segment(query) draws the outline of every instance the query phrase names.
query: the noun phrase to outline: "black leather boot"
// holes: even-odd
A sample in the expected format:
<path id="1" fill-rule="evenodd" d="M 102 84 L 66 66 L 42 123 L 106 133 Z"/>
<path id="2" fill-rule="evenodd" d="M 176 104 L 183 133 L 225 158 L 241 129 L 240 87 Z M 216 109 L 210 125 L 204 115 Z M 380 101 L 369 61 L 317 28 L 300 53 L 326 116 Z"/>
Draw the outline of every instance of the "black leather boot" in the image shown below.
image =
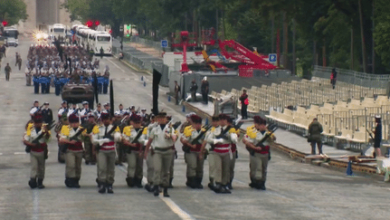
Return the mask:
<path id="1" fill-rule="evenodd" d="M 233 189 L 232 185 L 232 181 L 234 180 L 230 180 L 230 181 L 227 185 L 228 189 L 231 190 Z"/>
<path id="2" fill-rule="evenodd" d="M 149 183 L 145 185 L 145 189 L 149 192 L 152 192 L 153 190 L 153 186 L 151 182 L 149 185 Z"/>
<path id="3" fill-rule="evenodd" d="M 213 191 L 216 193 L 221 193 L 222 189 L 222 187 L 220 183 L 216 183 L 213 187 Z"/>
<path id="4" fill-rule="evenodd" d="M 168 188 L 174 188 L 172 184 L 173 178 L 170 178 L 169 184 Z"/>
<path id="5" fill-rule="evenodd" d="M 130 187 L 134 187 L 134 183 L 133 180 L 135 179 L 128 177 L 127 176 L 126 181 L 128 186 Z"/>
<path id="6" fill-rule="evenodd" d="M 45 187 L 43 184 L 43 179 L 39 178 L 38 179 L 37 184 L 37 188 L 40 189 L 44 189 Z"/>
<path id="7" fill-rule="evenodd" d="M 106 193 L 106 187 L 104 183 L 100 183 L 99 181 L 98 186 L 99 184 L 99 188 L 98 192 L 102 194 Z"/>
<path id="8" fill-rule="evenodd" d="M 97 187 L 100 188 L 101 184 L 98 179 L 97 177 L 96 179 Z"/>
<path id="9" fill-rule="evenodd" d="M 203 189 L 202 180 L 202 178 L 200 177 L 196 177 L 196 184 L 197 182 L 196 188 L 199 189 Z"/>
<path id="10" fill-rule="evenodd" d="M 170 197 L 170 195 L 168 193 L 168 188 L 166 187 L 164 187 L 163 194 L 164 197 Z"/>
<path id="11" fill-rule="evenodd" d="M 81 179 L 77 178 L 73 178 L 73 188 L 80 188 L 79 181 Z"/>
<path id="12" fill-rule="evenodd" d="M 66 187 L 71 188 L 71 185 L 70 178 L 66 177 L 65 181 L 64 182 L 66 186 Z"/>
<path id="13" fill-rule="evenodd" d="M 256 188 L 256 182 L 255 181 L 251 176 L 250 180 L 251 178 L 251 183 L 249 183 L 249 186 L 252 188 Z"/>
<path id="14" fill-rule="evenodd" d="M 218 193 L 226 194 L 230 194 L 231 193 L 227 186 L 228 185 L 221 185 L 220 188 L 220 192 Z"/>
<path id="15" fill-rule="evenodd" d="M 155 185 L 153 191 L 154 192 L 154 196 L 158 196 L 160 192 L 159 185 Z"/>
<path id="16" fill-rule="evenodd" d="M 113 191 L 113 185 L 111 184 L 107 184 L 107 188 L 106 186 L 107 190 L 107 193 L 111 194 L 115 193 Z"/>
<path id="17" fill-rule="evenodd" d="M 262 190 L 266 190 L 265 183 L 265 181 L 260 181 L 260 184 L 259 189 Z"/>
<path id="18" fill-rule="evenodd" d="M 214 181 L 214 179 L 213 178 L 209 178 L 210 182 L 209 181 L 208 187 L 211 188 L 209 189 L 214 191 L 215 186 Z"/>
<path id="19" fill-rule="evenodd" d="M 143 187 L 142 182 L 142 178 L 137 178 L 136 176 L 135 181 L 136 179 L 135 184 L 135 186 L 138 188 L 142 188 Z"/>
<path id="20" fill-rule="evenodd" d="M 35 189 L 37 187 L 37 183 L 36 178 L 30 178 L 29 183 L 28 181 L 28 185 L 29 185 L 31 189 Z"/>

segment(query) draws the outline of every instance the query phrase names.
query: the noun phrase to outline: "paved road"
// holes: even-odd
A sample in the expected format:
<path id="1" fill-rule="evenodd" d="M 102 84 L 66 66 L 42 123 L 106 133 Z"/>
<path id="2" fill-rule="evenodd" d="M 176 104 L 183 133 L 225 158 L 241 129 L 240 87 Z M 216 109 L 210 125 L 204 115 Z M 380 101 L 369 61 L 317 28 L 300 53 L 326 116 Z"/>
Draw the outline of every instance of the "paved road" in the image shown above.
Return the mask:
<path id="1" fill-rule="evenodd" d="M 389 214 L 388 207 L 390 192 L 388 184 L 366 177 L 346 177 L 343 173 L 296 162 L 273 151 L 268 173 L 267 191 L 258 191 L 248 188 L 248 155 L 243 146 L 239 146 L 239 157 L 237 162 L 233 193 L 229 195 L 218 195 L 208 190 L 192 190 L 185 187 L 185 165 L 179 143 L 176 147 L 180 150 L 175 169 L 174 189 L 170 191 L 171 199 L 157 198 L 142 189 L 128 189 L 125 182 L 126 174 L 126 167 L 117 167 L 114 187 L 115 195 L 98 195 L 95 180 L 97 167 L 82 165 L 81 189 L 67 189 L 64 184 L 64 165 L 56 162 L 57 147 L 56 141 L 52 140 L 49 145 L 50 153 L 46 168 L 45 190 L 30 190 L 27 184 L 29 176 L 29 156 L 24 153 L 24 147 L 21 142 L 24 125 L 28 118 L 28 111 L 34 100 L 49 101 L 52 108 L 57 110 L 61 99 L 53 94 L 43 95 L 34 95 L 32 86 L 26 88 L 22 72 L 13 70 L 10 83 L 4 80 L 4 71 L 2 68 L 0 81 L 0 102 L 3 107 L 0 116 L 1 125 L 0 130 L 0 213 L 1 219 L 84 219 L 200 219 L 298 219 L 388 219 Z M 126 106 L 134 105 L 151 109 L 151 77 L 146 75 L 146 87 L 141 80 L 141 74 L 133 72 L 124 65 L 113 58 L 102 58 L 102 66 L 109 65 L 114 80 L 116 104 L 122 103 Z M 164 87 L 161 92 L 160 106 L 180 120 L 184 119 L 180 106 L 175 106 L 168 102 Z M 20 47 L 9 49 L 7 58 L 3 59 L 2 67 L 8 62 L 14 65 L 15 51 L 21 52 L 24 59 L 26 55 L 26 50 L 30 43 L 22 41 Z M 208 165 L 206 161 L 204 185 L 207 185 Z M 102 95 L 99 100 L 104 103 L 109 99 L 107 95 Z"/>

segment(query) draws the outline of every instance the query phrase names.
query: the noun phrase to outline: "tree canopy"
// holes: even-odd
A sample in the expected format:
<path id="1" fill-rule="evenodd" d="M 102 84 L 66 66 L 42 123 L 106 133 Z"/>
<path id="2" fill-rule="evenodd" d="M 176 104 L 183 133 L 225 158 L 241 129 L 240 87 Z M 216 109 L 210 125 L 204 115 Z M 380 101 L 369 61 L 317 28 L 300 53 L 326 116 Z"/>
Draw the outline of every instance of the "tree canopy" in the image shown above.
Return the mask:
<path id="1" fill-rule="evenodd" d="M 112 25 L 113 30 L 116 34 L 121 24 L 136 24 L 140 35 L 158 40 L 169 37 L 171 33 L 183 30 L 200 33 L 202 29 L 217 28 L 219 39 L 234 39 L 251 49 L 255 46 L 262 54 L 275 53 L 280 48 L 283 66 L 290 69 L 294 66 L 308 71 L 312 65 L 324 65 L 382 74 L 390 71 L 390 17 L 388 13 L 390 6 L 387 0 L 325 0 L 321 1 L 303 0 L 211 0 L 141 0 L 68 0 L 66 6 L 72 14 L 72 18 L 84 21 L 91 19 L 98 19 L 103 23 Z"/>
<path id="2" fill-rule="evenodd" d="M 26 7 L 27 7 L 24 1 L 22 0 L 1 0 L 0 3 L 0 22 L 4 21 L 8 21 L 7 22 L 9 26 L 17 24 L 20 20 L 26 20 L 27 18 Z"/>

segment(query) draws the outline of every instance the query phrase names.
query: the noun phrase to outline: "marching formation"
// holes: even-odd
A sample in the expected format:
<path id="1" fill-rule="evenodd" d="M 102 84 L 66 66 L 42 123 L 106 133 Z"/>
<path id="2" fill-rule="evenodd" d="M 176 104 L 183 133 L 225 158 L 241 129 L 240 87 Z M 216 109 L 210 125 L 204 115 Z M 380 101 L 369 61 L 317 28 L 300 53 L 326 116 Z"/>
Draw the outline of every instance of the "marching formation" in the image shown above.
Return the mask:
<path id="1" fill-rule="evenodd" d="M 67 102 L 63 101 L 58 113 L 58 122 L 54 124 L 53 117 L 48 116 L 52 113 L 47 102 L 39 108 L 39 102 L 35 101 L 30 111 L 31 119 L 27 125 L 23 141 L 26 146 L 26 152 L 30 153 L 31 163 L 31 170 L 29 184 L 31 188 L 44 188 L 43 182 L 45 175 L 45 161 L 48 155 L 48 142 L 53 135 L 50 130 L 55 127 L 56 136 L 58 141 L 59 149 L 65 163 L 65 185 L 70 188 L 80 188 L 79 181 L 82 175 L 81 165 L 84 157 L 86 165 L 92 165 L 97 164 L 97 176 L 96 180 L 99 193 L 113 193 L 113 185 L 115 181 L 115 166 L 127 163 L 127 176 L 125 181 L 129 187 L 143 188 L 142 181 L 144 174 L 144 159 L 146 163 L 146 175 L 147 183 L 145 189 L 157 196 L 162 192 L 164 197 L 169 197 L 168 189 L 173 188 L 172 183 L 174 176 L 174 161 L 177 156 L 176 144 L 181 142 L 187 168 L 186 175 L 187 179 L 186 186 L 195 189 L 202 189 L 204 160 L 208 159 L 209 167 L 209 180 L 208 187 L 216 193 L 231 193 L 235 162 L 238 154 L 236 145 L 242 140 L 249 152 L 250 162 L 250 187 L 261 190 L 265 190 L 268 160 L 270 159 L 270 149 L 275 139 L 273 132 L 278 128 L 273 125 L 267 126 L 266 120 L 258 116 L 254 116 L 254 125 L 247 127 L 245 135 L 241 135 L 239 131 L 242 122 L 236 121 L 224 114 L 213 116 L 210 125 L 202 125 L 202 118 L 194 113 L 187 114 L 185 123 L 177 122 L 170 116 L 163 112 L 156 115 L 146 113 L 146 108 L 140 111 L 133 106 L 125 110 L 121 103 L 118 110 L 112 116 L 109 103 L 104 104 L 104 109 L 99 103 L 96 110 L 89 109 L 88 102 L 83 102 L 83 108 L 79 108 L 75 105 L 68 106 Z"/>
<path id="2" fill-rule="evenodd" d="M 54 78 L 68 78 L 71 80 L 76 81 L 96 75 L 97 76 L 103 76 L 109 78 L 109 69 L 106 67 L 104 71 L 99 71 L 99 59 L 92 60 L 93 55 L 81 46 L 72 46 L 38 45 L 31 45 L 29 49 L 26 64 L 25 75 L 26 73 L 26 84 L 30 86 L 32 77 L 51 77 L 54 81 Z M 20 59 L 17 53 L 16 60 Z"/>

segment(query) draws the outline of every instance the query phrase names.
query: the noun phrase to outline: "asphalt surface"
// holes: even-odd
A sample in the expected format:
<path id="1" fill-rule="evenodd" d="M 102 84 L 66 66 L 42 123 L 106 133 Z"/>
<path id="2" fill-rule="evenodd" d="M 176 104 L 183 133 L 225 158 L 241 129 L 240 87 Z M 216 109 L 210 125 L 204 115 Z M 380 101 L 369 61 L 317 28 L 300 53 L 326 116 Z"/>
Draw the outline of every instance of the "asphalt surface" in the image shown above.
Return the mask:
<path id="1" fill-rule="evenodd" d="M 248 188 L 249 155 L 241 144 L 238 146 L 239 154 L 235 170 L 234 189 L 231 195 L 219 195 L 207 189 L 199 190 L 188 189 L 185 185 L 185 165 L 180 144 L 176 145 L 180 156 L 175 162 L 174 189 L 170 190 L 171 199 L 156 197 L 142 189 L 129 189 L 126 184 L 126 167 L 117 166 L 114 187 L 115 195 L 100 195 L 95 184 L 96 166 L 82 164 L 81 189 L 67 189 L 64 184 L 65 166 L 57 162 L 57 144 L 54 137 L 49 144 L 50 153 L 46 166 L 45 190 L 31 190 L 27 184 L 30 170 L 29 155 L 24 153 L 24 147 L 21 141 L 25 124 L 29 117 L 28 112 L 34 100 L 50 102 L 50 106 L 55 113 L 60 106 L 61 98 L 51 94 L 33 94 L 33 87 L 25 87 L 24 72 L 15 69 L 15 51 L 21 52 L 23 61 L 26 59 L 27 49 L 31 42 L 21 40 L 19 48 L 10 48 L 2 62 L 0 85 L 0 102 L 2 106 L 0 133 L 0 219 L 86 219 L 241 219 L 388 219 L 390 213 L 388 205 L 390 194 L 389 184 L 369 177 L 347 176 L 343 173 L 293 161 L 277 152 L 273 152 L 268 171 L 267 191 L 259 191 Z M 133 105 L 151 109 L 152 97 L 151 76 L 144 76 L 146 84 L 141 80 L 142 74 L 136 73 L 113 57 L 104 57 L 101 62 L 101 67 L 109 66 L 115 89 L 115 105 L 123 104 L 127 107 Z M 162 88 L 160 92 L 160 107 L 179 120 L 184 120 L 181 106 L 176 106 L 167 100 L 166 89 Z M 4 65 L 9 61 L 13 69 L 10 82 L 5 82 Z M 206 186 L 208 181 L 208 164 L 206 161 L 203 185 Z M 100 95 L 100 102 L 108 102 L 108 95 Z"/>

